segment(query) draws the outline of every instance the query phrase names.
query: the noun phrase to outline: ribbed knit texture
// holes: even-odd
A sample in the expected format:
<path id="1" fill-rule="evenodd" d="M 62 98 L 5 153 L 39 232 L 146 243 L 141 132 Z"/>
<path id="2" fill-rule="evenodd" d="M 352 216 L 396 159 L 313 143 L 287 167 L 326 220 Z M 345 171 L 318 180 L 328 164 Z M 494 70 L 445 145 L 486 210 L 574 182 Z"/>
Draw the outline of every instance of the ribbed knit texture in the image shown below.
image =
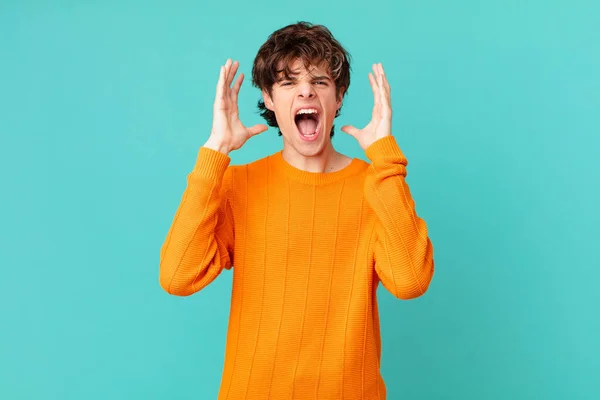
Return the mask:
<path id="1" fill-rule="evenodd" d="M 427 290 L 434 271 L 433 250 L 424 221 L 417 216 L 414 203 L 405 180 L 407 161 L 392 135 L 378 140 L 366 150 L 370 163 L 355 158 L 348 167 L 334 173 L 311 173 L 297 169 L 286 162 L 280 152 L 246 165 L 230 166 L 230 157 L 204 147 L 200 149 L 194 169 L 188 176 L 188 184 L 161 251 L 160 284 L 169 293 L 186 296 L 200 291 L 226 269 L 233 268 L 233 289 L 224 368 L 219 395 L 220 400 L 255 399 L 386 399 L 386 388 L 380 373 L 381 345 L 376 290 L 380 282 L 396 297 L 404 299 L 416 298 Z"/>

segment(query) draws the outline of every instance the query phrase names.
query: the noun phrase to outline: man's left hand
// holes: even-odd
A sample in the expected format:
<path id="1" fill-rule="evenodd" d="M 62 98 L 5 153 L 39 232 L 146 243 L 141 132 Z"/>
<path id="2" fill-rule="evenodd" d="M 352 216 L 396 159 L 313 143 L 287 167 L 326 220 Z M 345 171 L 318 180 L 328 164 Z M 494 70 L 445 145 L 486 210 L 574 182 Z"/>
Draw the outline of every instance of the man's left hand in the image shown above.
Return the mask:
<path id="1" fill-rule="evenodd" d="M 362 129 L 358 129 L 350 125 L 343 126 L 340 130 L 354 137 L 359 143 L 364 151 L 373 143 L 379 139 L 391 135 L 391 121 L 392 117 L 391 100 L 391 90 L 381 63 L 373 65 L 373 73 L 369 72 L 368 76 L 374 95 L 374 106 L 371 121 Z"/>

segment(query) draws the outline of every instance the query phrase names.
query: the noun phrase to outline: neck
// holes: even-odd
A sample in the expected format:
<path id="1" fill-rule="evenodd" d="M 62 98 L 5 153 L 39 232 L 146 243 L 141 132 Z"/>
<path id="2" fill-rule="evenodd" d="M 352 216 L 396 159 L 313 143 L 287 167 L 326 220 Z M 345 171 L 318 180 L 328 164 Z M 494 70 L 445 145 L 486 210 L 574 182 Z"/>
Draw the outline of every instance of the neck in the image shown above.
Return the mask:
<path id="1" fill-rule="evenodd" d="M 308 156 L 299 153 L 294 149 L 289 146 L 284 146 L 282 153 L 284 160 L 292 166 L 298 169 L 308 172 L 323 173 L 334 172 L 345 167 L 347 163 L 344 162 L 344 156 L 336 151 L 330 141 L 325 148 L 320 153 Z"/>

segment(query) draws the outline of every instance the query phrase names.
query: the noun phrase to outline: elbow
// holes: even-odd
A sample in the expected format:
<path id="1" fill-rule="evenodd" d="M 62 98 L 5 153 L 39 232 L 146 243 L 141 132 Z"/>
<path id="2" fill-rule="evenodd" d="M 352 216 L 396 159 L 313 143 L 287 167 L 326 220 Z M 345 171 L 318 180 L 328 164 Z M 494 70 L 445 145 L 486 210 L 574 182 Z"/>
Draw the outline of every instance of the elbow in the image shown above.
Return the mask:
<path id="1" fill-rule="evenodd" d="M 434 275 L 434 263 L 432 259 L 431 261 L 425 263 L 421 269 L 421 274 L 417 275 L 414 280 L 407 281 L 405 285 L 396 285 L 392 291 L 392 294 L 397 298 L 403 300 L 412 300 L 420 297 L 427 293 Z"/>
<path id="2" fill-rule="evenodd" d="M 194 293 L 194 283 L 186 277 L 190 274 L 186 274 L 181 272 L 187 268 L 181 266 L 181 262 L 174 262 L 168 259 L 162 255 L 159 264 L 159 285 L 168 294 L 176 296 L 188 296 Z"/>
<path id="3" fill-rule="evenodd" d="M 395 288 L 397 289 L 391 293 L 398 299 L 403 300 L 410 300 L 418 298 L 422 296 L 427 292 L 427 288 L 420 288 L 416 289 L 412 287 L 410 288 Z"/>
<path id="4" fill-rule="evenodd" d="M 209 268 L 199 268 L 200 272 L 195 272 L 192 276 L 189 271 L 185 273 L 181 271 L 177 272 L 179 268 L 162 269 L 160 270 L 159 279 L 159 283 L 162 289 L 169 294 L 177 296 L 189 296 L 202 290 L 215 279 L 219 272 L 218 268 L 216 269 L 208 267 Z M 198 270 L 197 266 L 194 270 Z"/>
<path id="5" fill-rule="evenodd" d="M 178 296 L 189 296 L 195 292 L 193 290 L 189 290 L 186 286 L 182 285 L 173 285 L 172 277 L 166 275 L 161 273 L 159 277 L 159 284 L 162 289 L 167 293 L 171 295 Z"/>

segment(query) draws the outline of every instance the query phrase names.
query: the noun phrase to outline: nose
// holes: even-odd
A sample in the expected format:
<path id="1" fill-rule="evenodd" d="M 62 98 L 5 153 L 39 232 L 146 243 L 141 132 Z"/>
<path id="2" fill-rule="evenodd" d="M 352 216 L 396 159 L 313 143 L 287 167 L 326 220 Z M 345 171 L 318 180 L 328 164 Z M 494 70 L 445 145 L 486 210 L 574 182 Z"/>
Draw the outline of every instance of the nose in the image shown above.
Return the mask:
<path id="1" fill-rule="evenodd" d="M 307 99 L 313 98 L 315 96 L 315 92 L 313 87 L 311 83 L 309 82 L 300 82 L 297 88 L 297 93 L 299 97 Z"/>

